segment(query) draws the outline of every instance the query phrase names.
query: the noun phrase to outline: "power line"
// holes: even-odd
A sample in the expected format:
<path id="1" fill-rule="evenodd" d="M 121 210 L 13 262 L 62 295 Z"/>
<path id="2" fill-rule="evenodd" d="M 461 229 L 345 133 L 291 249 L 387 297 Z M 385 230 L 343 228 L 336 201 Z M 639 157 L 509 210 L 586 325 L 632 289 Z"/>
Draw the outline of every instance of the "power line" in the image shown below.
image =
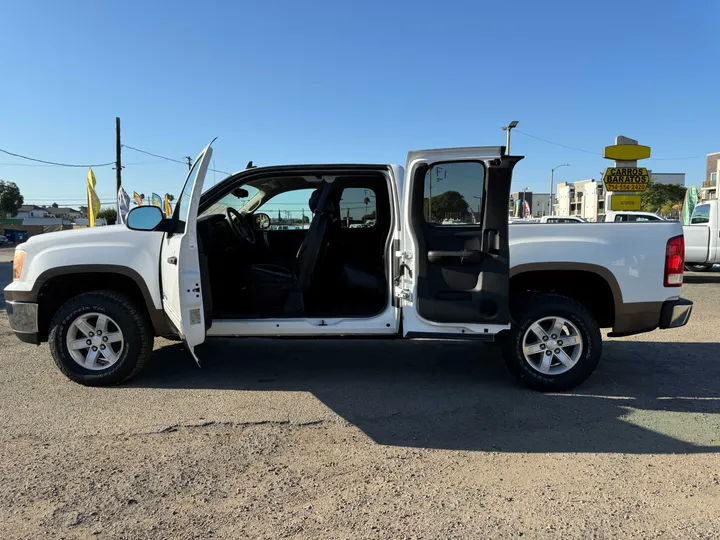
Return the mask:
<path id="1" fill-rule="evenodd" d="M 123 144 L 122 146 L 125 148 L 148 155 L 168 161 L 184 165 L 185 166 L 192 165 L 187 160 L 193 158 L 186 157 L 186 161 L 184 161 L 153 153 L 127 145 Z M 232 173 L 212 168 L 209 168 L 210 171 L 217 172 L 230 176 Z"/>
<path id="2" fill-rule="evenodd" d="M 515 127 L 515 132 L 516 132 L 537 140 L 558 146 L 586 153 L 596 155 L 603 155 L 599 152 L 595 152 L 559 143 L 535 136 L 525 132 L 519 130 Z"/>
<path id="3" fill-rule="evenodd" d="M 11 156 L 27 160 L 55 166 L 80 168 L 101 167 L 114 165 L 114 162 L 105 163 L 97 164 L 69 164 L 49 161 L 30 157 L 15 153 L 2 149 L 0 149 L 0 152 L 4 153 Z"/>
<path id="4" fill-rule="evenodd" d="M 123 144 L 122 147 L 125 148 L 148 155 L 161 159 L 173 162 L 184 165 L 187 164 L 183 161 L 156 154 L 143 150 L 127 145 Z"/>

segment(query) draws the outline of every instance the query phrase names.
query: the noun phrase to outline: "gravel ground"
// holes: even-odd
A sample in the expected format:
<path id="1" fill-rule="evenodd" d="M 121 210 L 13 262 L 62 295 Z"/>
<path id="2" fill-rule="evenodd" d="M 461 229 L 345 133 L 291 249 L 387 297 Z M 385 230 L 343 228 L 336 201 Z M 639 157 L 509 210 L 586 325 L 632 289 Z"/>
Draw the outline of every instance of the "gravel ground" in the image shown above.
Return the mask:
<path id="1" fill-rule="evenodd" d="M 0 538 L 341 538 L 620 537 L 707 538 L 720 536 L 720 345 L 717 338 L 717 307 L 720 303 L 720 273 L 688 275 L 684 295 L 697 302 L 691 323 L 685 328 L 607 341 L 601 365 L 591 379 L 573 394 L 544 395 L 523 390 L 506 374 L 494 347 L 437 341 L 305 340 L 214 340 L 198 350 L 205 366 L 199 370 L 180 345 L 158 339 L 152 362 L 135 382 L 119 388 L 91 389 L 68 382 L 54 367 L 47 348 L 24 345 L 12 336 L 5 318 L 0 319 Z M 10 279 L 10 264 L 0 262 L 0 288 Z M 0 261 L 9 259 L 3 248 Z"/>

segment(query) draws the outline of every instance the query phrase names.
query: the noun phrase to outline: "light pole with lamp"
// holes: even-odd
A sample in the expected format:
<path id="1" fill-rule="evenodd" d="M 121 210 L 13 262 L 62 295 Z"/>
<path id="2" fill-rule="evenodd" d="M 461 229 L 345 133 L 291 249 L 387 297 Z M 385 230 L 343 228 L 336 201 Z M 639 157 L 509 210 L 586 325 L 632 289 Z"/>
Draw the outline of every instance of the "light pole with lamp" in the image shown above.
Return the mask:
<path id="1" fill-rule="evenodd" d="M 562 164 L 552 168 L 551 173 L 550 195 L 549 206 L 549 214 L 547 214 L 553 216 L 553 199 L 554 177 L 554 171 L 558 168 L 566 166 L 571 166 L 568 164 Z"/>
<path id="2" fill-rule="evenodd" d="M 511 121 L 508 126 L 503 126 L 502 129 L 503 130 L 507 132 L 506 145 L 505 155 L 510 155 L 511 130 L 517 126 L 519 122 L 517 121 Z"/>

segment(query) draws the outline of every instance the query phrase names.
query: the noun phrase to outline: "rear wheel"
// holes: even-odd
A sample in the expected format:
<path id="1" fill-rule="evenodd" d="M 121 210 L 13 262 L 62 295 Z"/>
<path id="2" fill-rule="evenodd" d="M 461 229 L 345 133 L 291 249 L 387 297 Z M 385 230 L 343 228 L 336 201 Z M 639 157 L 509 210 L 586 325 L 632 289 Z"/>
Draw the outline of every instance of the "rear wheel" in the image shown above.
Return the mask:
<path id="1" fill-rule="evenodd" d="M 110 291 L 96 291 L 80 294 L 64 303 L 54 316 L 50 326 L 49 343 L 51 352 L 57 366 L 69 379 L 84 385 L 95 386 L 116 384 L 129 379 L 140 371 L 152 352 L 153 336 L 143 312 L 129 299 L 123 295 Z"/>
<path id="2" fill-rule="evenodd" d="M 710 263 L 710 264 L 706 263 L 702 264 L 691 264 L 689 263 L 685 265 L 685 269 L 689 271 L 700 272 L 706 272 L 712 269 L 714 265 Z"/>
<path id="3" fill-rule="evenodd" d="M 507 368 L 522 384 L 534 389 L 544 391 L 557 391 L 568 390 L 582 383 L 591 375 L 600 359 L 602 339 L 598 323 L 590 312 L 581 304 L 567 297 L 554 294 L 535 294 L 525 297 L 513 311 L 515 323 L 504 339 L 504 355 Z"/>

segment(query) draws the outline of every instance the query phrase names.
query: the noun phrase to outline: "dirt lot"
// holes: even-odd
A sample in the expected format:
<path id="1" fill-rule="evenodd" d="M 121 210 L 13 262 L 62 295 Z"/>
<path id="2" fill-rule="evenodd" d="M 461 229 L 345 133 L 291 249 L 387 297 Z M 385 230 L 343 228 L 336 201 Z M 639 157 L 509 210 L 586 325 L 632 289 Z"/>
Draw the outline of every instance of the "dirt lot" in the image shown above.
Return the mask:
<path id="1" fill-rule="evenodd" d="M 11 335 L 6 319 L 0 321 L 0 538 L 134 538 L 341 538 L 618 537 L 708 538 L 720 536 L 720 353 L 717 322 L 720 303 L 720 274 L 689 276 L 685 295 L 697 303 L 688 327 L 606 342 L 604 357 L 595 375 L 574 394 L 544 395 L 523 390 L 510 379 L 493 347 L 436 341 L 348 341 L 218 340 L 198 350 L 206 365 L 199 370 L 180 345 L 158 340 L 151 365 L 134 383 L 120 388 L 90 389 L 70 383 L 54 367 L 46 346 L 23 345 Z M 0 289 L 10 278 L 10 264 L 0 262 Z"/>

